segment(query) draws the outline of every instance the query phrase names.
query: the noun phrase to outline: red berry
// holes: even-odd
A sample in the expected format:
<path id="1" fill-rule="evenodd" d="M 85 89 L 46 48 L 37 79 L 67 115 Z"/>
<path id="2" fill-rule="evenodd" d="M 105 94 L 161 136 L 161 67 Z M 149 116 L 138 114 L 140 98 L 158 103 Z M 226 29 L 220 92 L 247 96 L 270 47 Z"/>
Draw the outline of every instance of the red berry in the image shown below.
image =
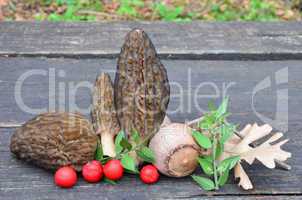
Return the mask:
<path id="1" fill-rule="evenodd" d="M 118 180 L 122 178 L 124 170 L 120 161 L 118 160 L 110 160 L 105 164 L 103 168 L 104 174 L 108 179 L 113 180 Z"/>
<path id="2" fill-rule="evenodd" d="M 83 166 L 82 171 L 83 178 L 88 182 L 92 183 L 96 183 L 96 182 L 100 181 L 103 176 L 103 171 L 101 163 L 98 161 L 94 160 L 90 162 L 89 162 Z"/>
<path id="3" fill-rule="evenodd" d="M 55 174 L 54 180 L 56 185 L 65 188 L 69 188 L 75 185 L 77 181 L 77 175 L 74 169 L 71 167 L 65 166 L 67 167 L 62 167 L 57 170 Z"/>
<path id="4" fill-rule="evenodd" d="M 140 178 L 143 182 L 147 184 L 151 184 L 157 182 L 159 178 L 159 174 L 157 168 L 153 165 L 147 165 L 143 167 L 140 172 Z"/>

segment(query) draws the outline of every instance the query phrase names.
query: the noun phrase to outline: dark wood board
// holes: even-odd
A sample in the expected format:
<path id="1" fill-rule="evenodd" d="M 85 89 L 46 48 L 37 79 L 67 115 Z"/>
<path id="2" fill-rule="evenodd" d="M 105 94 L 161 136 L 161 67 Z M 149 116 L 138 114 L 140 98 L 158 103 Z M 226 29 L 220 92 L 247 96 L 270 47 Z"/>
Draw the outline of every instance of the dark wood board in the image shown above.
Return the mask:
<path id="1" fill-rule="evenodd" d="M 137 27 L 142 28 L 149 34 L 162 57 L 179 58 L 184 58 L 225 59 L 258 59 L 262 60 L 273 59 L 285 59 L 302 58 L 302 27 L 300 22 L 278 22 L 266 23 L 236 22 L 222 23 L 218 22 L 204 23 L 197 22 L 189 23 L 143 22 L 101 23 L 103 22 L 91 23 L 60 23 L 38 22 L 2 22 L 0 25 L 0 55 L 17 56 L 23 55 L 30 56 L 38 56 L 43 55 L 51 57 L 63 55 L 73 57 L 81 56 L 94 57 L 116 57 L 119 52 L 126 33 L 133 28 Z"/>
<path id="2" fill-rule="evenodd" d="M 136 176 L 128 176 L 116 186 L 101 184 L 94 185 L 86 184 L 81 179 L 79 183 L 73 190 L 62 190 L 54 186 L 52 174 L 17 160 L 11 155 L 8 148 L 9 139 L 15 128 L 0 128 L 0 195 L 6 199 L 14 199 L 18 196 L 22 196 L 22 199 L 55 199 L 59 198 L 68 199 L 81 199 L 93 197 L 115 199 L 133 199 L 180 198 L 198 197 L 208 195 L 214 195 L 218 199 L 261 198 L 259 199 L 298 198 L 294 195 L 301 195 L 302 177 L 302 157 L 299 151 L 302 141 L 299 135 L 302 129 L 301 120 L 301 109 L 299 105 L 302 99 L 301 86 L 300 60 L 276 61 L 215 61 L 193 60 L 162 60 L 166 66 L 172 87 L 172 95 L 179 95 L 175 82 L 184 88 L 180 97 L 185 98 L 184 109 L 170 114 L 171 118 L 176 121 L 182 121 L 196 118 L 201 114 L 193 104 L 190 111 L 187 102 L 187 97 L 194 94 L 194 89 L 202 82 L 213 82 L 221 90 L 223 83 L 236 82 L 227 92 L 231 99 L 230 109 L 233 114 L 231 121 L 238 123 L 256 122 L 263 123 L 253 112 L 250 104 L 253 88 L 262 80 L 269 76 L 273 77 L 275 73 L 287 67 L 290 81 L 284 85 L 280 85 L 280 89 L 289 88 L 289 129 L 285 136 L 291 139 L 289 143 L 285 145 L 284 149 L 291 151 L 293 156 L 288 163 L 294 168 L 290 171 L 274 170 L 265 169 L 262 165 L 246 166 L 256 188 L 251 191 L 245 192 L 237 187 L 232 180 L 229 184 L 216 193 L 204 192 L 195 185 L 189 177 L 180 179 L 162 177 L 160 183 L 150 186 L 143 185 Z M 32 70 L 40 70 L 48 72 L 53 68 L 57 76 L 57 83 L 72 83 L 77 84 L 87 80 L 91 85 L 97 74 L 103 71 L 110 71 L 113 78 L 116 59 L 83 59 L 49 58 L 30 58 L 0 58 L 1 71 L 0 80 L 1 101 L 0 106 L 0 120 L 2 127 L 12 127 L 20 124 L 34 116 L 23 111 L 17 106 L 14 94 L 17 79 L 23 74 Z M 24 101 L 29 107 L 40 108 L 47 105 L 49 84 L 47 77 L 37 75 L 25 80 L 22 91 Z M 257 95 L 255 103 L 257 111 L 267 116 L 274 116 L 276 99 L 275 94 L 277 86 L 264 90 Z M 79 91 L 75 101 L 81 106 L 88 106 L 90 102 L 90 92 L 87 88 Z M 175 109 L 180 102 L 179 97 L 172 97 L 169 107 L 170 112 Z M 209 98 L 205 98 L 198 101 L 202 108 L 206 108 Z M 201 94 L 212 94 L 212 90 L 207 87 L 202 87 Z M 60 69 L 66 73 L 64 78 L 58 76 Z M 58 106 L 59 96 L 57 92 L 54 98 Z M 187 78 L 186 73 L 192 73 L 192 78 Z M 221 98 L 213 99 L 218 103 Z"/>
<path id="3" fill-rule="evenodd" d="M 256 111 L 268 117 L 273 118 L 276 111 L 277 93 L 278 89 L 283 89 L 288 88 L 289 100 L 289 120 L 299 120 L 302 113 L 300 106 L 302 99 L 302 76 L 301 67 L 302 61 L 298 60 L 278 61 L 215 61 L 193 60 L 162 60 L 168 71 L 168 75 L 171 85 L 171 92 L 172 96 L 169 105 L 169 110 L 168 114 L 177 121 L 191 120 L 200 116 L 203 111 L 207 110 L 207 102 L 212 99 L 218 104 L 221 100 L 222 89 L 231 84 L 227 92 L 231 99 L 230 110 L 235 116 L 242 118 L 241 122 L 244 123 L 252 119 L 257 121 L 257 117 L 254 113 L 251 105 L 253 90 L 260 82 L 266 78 L 272 78 L 271 86 L 255 94 L 254 103 Z M 0 104 L 0 121 L 3 127 L 12 124 L 19 124 L 35 116 L 22 110 L 17 101 L 16 95 L 21 94 L 23 100 L 26 105 L 32 108 L 44 108 L 48 111 L 49 81 L 49 74 L 55 73 L 56 83 L 55 95 L 51 96 L 50 100 L 56 102 L 55 110 L 80 111 L 69 101 L 73 102 L 68 96 L 73 93 L 72 85 L 81 84 L 91 86 L 94 82 L 96 76 L 101 72 L 109 72 L 114 79 L 116 60 L 106 59 L 29 58 L 19 58 L 0 58 L 0 89 L 1 93 Z M 86 115 L 89 116 L 89 107 L 91 100 L 90 88 L 84 87 L 77 90 L 75 98 L 76 103 L 79 108 L 85 108 Z M 276 73 L 281 70 L 288 70 L 288 83 L 284 83 L 276 86 L 274 79 Z M 33 75 L 26 79 L 22 85 L 21 93 L 15 89 L 16 85 L 20 84 L 20 77 L 32 72 L 45 73 L 45 75 Z M 218 91 L 218 97 L 200 98 L 195 101 L 196 91 L 201 95 L 214 95 Z M 66 85 L 65 102 L 60 93 L 59 85 L 63 83 Z M 60 77 L 60 71 L 65 73 L 65 77 Z M 287 111 L 281 109 L 280 113 Z M 202 86 L 198 91 L 198 85 Z M 286 98 L 281 96 L 280 99 Z"/>
<path id="4" fill-rule="evenodd" d="M 53 183 L 53 174 L 42 169 L 37 168 L 16 159 L 9 153 L 9 139 L 12 133 L 16 129 L 12 128 L 7 129 L 1 128 L 0 133 L 1 148 L 0 151 L 0 194 L 3 199 L 8 200 L 20 197 L 27 200 L 38 199 L 80 199 L 93 198 L 124 199 L 142 199 L 171 198 L 169 199 L 196 197 L 212 195 L 223 195 L 232 196 L 241 195 L 245 198 L 250 197 L 251 199 L 263 195 L 280 195 L 284 196 L 289 195 L 301 195 L 302 168 L 300 164 L 302 162 L 302 158 L 299 152 L 299 147 L 302 141 L 297 133 L 296 135 L 297 130 L 290 131 L 289 134 L 292 140 L 285 148 L 293 153 L 293 157 L 288 161 L 293 167 L 292 171 L 273 170 L 267 169 L 259 164 L 245 167 L 255 186 L 254 190 L 246 192 L 237 187 L 232 180 L 218 192 L 203 192 L 189 177 L 178 179 L 161 176 L 160 180 L 157 184 L 148 186 L 141 183 L 138 177 L 130 175 L 125 176 L 117 185 L 109 185 L 104 183 L 96 184 L 87 184 L 81 177 L 78 183 L 73 189 L 67 190 L 63 190 L 57 187 Z"/>
<path id="5" fill-rule="evenodd" d="M 0 27 L 0 199 L 10 200 L 19 199 L 31 200 L 36 199 L 128 199 L 175 199 L 179 198 L 202 199 L 302 199 L 302 162 L 301 149 L 302 139 L 300 135 L 302 130 L 301 120 L 302 112 L 301 104 L 302 100 L 302 27 L 300 22 L 252 23 L 239 22 L 221 23 L 204 23 L 196 22 L 183 24 L 159 22 L 152 23 L 146 22 L 98 23 L 1 22 Z M 26 105 L 32 108 L 48 108 L 48 100 L 52 99 L 55 104 L 54 110 L 76 111 L 69 96 L 73 92 L 72 87 L 83 85 L 76 92 L 74 101 L 81 108 L 88 108 L 91 100 L 90 91 L 86 86 L 91 86 L 99 73 L 107 71 L 113 79 L 116 60 L 126 32 L 135 27 L 143 28 L 149 34 L 165 64 L 172 87 L 172 97 L 169 106 L 169 116 L 175 121 L 191 120 L 200 116 L 207 106 L 207 102 L 211 99 L 217 103 L 221 101 L 221 94 L 225 85 L 231 85 L 227 91 L 231 101 L 230 110 L 232 114 L 230 121 L 243 125 L 249 122 L 264 123 L 251 106 L 253 93 L 257 85 L 265 88 L 255 93 L 254 104 L 256 110 L 260 115 L 275 119 L 277 110 L 277 102 L 281 103 L 279 113 L 282 119 L 275 124 L 275 132 L 279 128 L 286 128 L 287 120 L 283 119 L 287 112 L 285 102 L 287 102 L 286 93 L 280 94 L 288 88 L 288 128 L 284 136 L 291 139 L 283 148 L 292 152 L 292 157 L 288 162 L 292 167 L 291 171 L 265 169 L 261 164 L 245 167 L 255 186 L 255 190 L 245 191 L 238 188 L 232 180 L 218 192 L 204 192 L 189 177 L 178 179 L 162 177 L 158 184 L 148 186 L 141 183 L 137 177 L 128 174 L 117 186 L 108 185 L 104 183 L 96 184 L 87 184 L 81 178 L 75 188 L 67 190 L 58 189 L 53 183 L 53 174 L 18 160 L 9 152 L 9 140 L 16 128 L 35 115 L 25 111 L 17 103 L 16 98 L 20 93 Z M 214 85 L 217 86 L 218 96 L 203 97 L 196 100 L 198 105 L 194 104 L 195 91 L 202 83 L 198 95 L 215 95 Z M 26 79 L 22 85 L 21 93 L 15 88 L 20 82 L 20 77 L 31 73 L 41 73 L 45 75 L 33 75 Z M 49 96 L 49 74 L 56 79 L 54 95 Z M 65 92 L 58 87 L 66 87 Z M 89 118 L 89 108 L 85 114 Z M 198 106 L 204 109 L 199 111 Z"/>

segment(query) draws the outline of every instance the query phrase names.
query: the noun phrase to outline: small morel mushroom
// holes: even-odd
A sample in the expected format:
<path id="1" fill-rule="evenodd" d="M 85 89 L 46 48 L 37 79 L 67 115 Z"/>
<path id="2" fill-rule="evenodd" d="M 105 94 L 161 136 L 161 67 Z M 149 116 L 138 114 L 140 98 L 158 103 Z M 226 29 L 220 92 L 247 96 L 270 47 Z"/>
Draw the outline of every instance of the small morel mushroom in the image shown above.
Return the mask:
<path id="1" fill-rule="evenodd" d="M 116 113 L 114 102 L 114 93 L 112 84 L 109 74 L 103 73 L 98 76 L 94 87 L 92 101 L 92 113 L 91 111 L 93 125 L 96 132 L 101 138 L 101 142 L 103 150 L 103 154 L 112 157 L 116 156 L 114 140 L 120 129 Z"/>
<path id="2" fill-rule="evenodd" d="M 74 113 L 45 113 L 38 116 L 27 122 L 14 133 L 11 138 L 10 150 L 19 158 L 37 165 L 46 169 L 54 170 L 67 165 L 71 166 L 78 171 L 80 171 L 83 165 L 94 158 L 94 154 L 97 146 L 97 141 L 98 139 L 94 131 L 91 123 L 80 114 Z"/>
<path id="3" fill-rule="evenodd" d="M 119 56 L 117 69 L 115 79 L 114 89 L 115 97 L 115 101 L 119 122 L 121 127 L 126 133 L 131 141 L 131 132 L 136 129 L 144 139 L 157 132 L 164 119 L 169 100 L 170 88 L 166 70 L 162 64 L 151 41 L 145 32 L 139 29 L 134 29 L 127 34 L 127 35 Z"/>
<path id="4" fill-rule="evenodd" d="M 151 140 L 149 146 L 155 154 L 155 164 L 159 171 L 164 174 L 168 176 L 175 177 L 181 177 L 186 176 L 192 173 L 196 169 L 197 165 L 197 159 L 202 151 L 199 147 L 195 142 L 191 134 L 191 128 L 186 124 L 176 123 L 172 123 L 162 127 L 160 129 Z"/>

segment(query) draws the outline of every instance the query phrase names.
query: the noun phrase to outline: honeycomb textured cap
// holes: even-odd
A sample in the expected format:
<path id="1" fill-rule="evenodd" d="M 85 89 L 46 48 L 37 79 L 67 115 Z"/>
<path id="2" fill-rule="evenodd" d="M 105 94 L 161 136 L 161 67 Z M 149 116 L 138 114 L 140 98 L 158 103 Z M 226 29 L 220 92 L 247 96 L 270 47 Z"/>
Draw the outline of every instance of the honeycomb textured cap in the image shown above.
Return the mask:
<path id="1" fill-rule="evenodd" d="M 56 112 L 52 113 L 45 113 L 37 116 L 26 123 L 13 134 L 11 138 L 10 150 L 19 158 L 26 161 L 46 169 L 55 170 L 62 166 L 66 166 L 66 165 L 74 167 L 76 171 L 81 171 L 82 165 L 91 160 L 93 160 L 95 151 L 96 150 L 98 138 L 95 133 L 91 124 L 83 115 L 76 113 L 61 113 Z"/>
<path id="2" fill-rule="evenodd" d="M 119 56 L 114 86 L 115 102 L 119 121 L 122 128 L 129 136 L 133 129 L 137 130 L 141 135 L 143 137 L 157 132 L 165 116 L 167 107 L 169 102 L 170 92 L 170 88 L 167 73 L 165 68 L 157 55 L 154 45 L 148 36 L 143 30 L 135 28 L 127 34 Z"/>

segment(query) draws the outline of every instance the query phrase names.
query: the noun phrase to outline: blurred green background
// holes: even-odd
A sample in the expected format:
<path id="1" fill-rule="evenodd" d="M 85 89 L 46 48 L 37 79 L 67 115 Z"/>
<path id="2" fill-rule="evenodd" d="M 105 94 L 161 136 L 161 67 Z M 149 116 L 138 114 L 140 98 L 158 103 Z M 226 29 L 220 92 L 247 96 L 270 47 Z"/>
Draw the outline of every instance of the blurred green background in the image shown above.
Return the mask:
<path id="1" fill-rule="evenodd" d="M 301 20 L 302 12 L 302 0 L 165 0 L 163 1 L 151 0 L 63 0 L 0 0 L 0 21 L 6 21 L 15 20 L 19 21 L 28 20 L 71 21 L 110 21 L 133 20 L 142 20 L 153 21 L 157 20 L 170 21 L 179 21 L 183 22 L 195 20 L 218 21 L 268 21 Z"/>

